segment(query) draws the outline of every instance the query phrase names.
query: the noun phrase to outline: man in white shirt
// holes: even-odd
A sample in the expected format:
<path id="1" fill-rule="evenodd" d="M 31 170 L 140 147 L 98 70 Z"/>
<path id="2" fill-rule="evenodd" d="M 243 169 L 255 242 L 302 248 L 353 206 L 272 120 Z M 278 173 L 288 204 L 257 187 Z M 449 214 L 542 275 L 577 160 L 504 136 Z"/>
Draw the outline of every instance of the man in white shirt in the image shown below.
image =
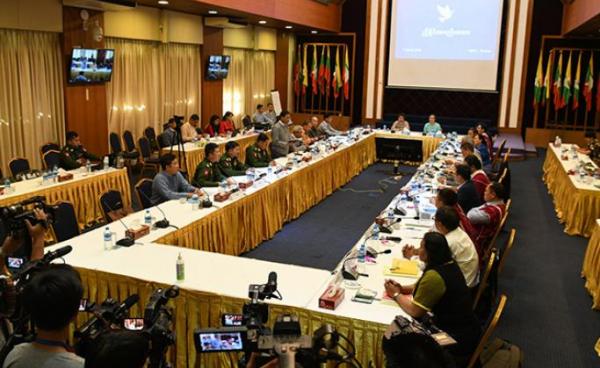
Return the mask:
<path id="1" fill-rule="evenodd" d="M 438 209 L 435 215 L 435 226 L 438 232 L 445 236 L 454 259 L 460 268 L 466 281 L 468 287 L 472 288 L 478 285 L 479 279 L 479 257 L 475 245 L 469 236 L 460 227 L 460 218 L 457 212 L 454 208 L 447 206 L 443 206 Z"/>
<path id="2" fill-rule="evenodd" d="M 201 133 L 200 135 L 198 131 L 199 121 L 199 116 L 196 114 L 192 114 L 188 122 L 184 123 L 181 128 L 181 132 L 182 138 L 184 142 L 191 142 L 197 140 L 201 138 Z"/>
<path id="3" fill-rule="evenodd" d="M 331 114 L 324 114 L 324 119 L 320 124 L 318 128 L 319 131 L 323 134 L 327 136 L 334 136 L 344 134 L 340 131 L 335 129 L 332 125 L 333 115 Z"/>

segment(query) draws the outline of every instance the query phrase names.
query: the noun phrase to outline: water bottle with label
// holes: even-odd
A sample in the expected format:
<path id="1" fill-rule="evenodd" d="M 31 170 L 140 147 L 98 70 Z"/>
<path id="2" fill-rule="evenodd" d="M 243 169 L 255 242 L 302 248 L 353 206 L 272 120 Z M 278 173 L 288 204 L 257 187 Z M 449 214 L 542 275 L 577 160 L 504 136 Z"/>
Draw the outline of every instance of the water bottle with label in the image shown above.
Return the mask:
<path id="1" fill-rule="evenodd" d="M 107 156 L 105 156 L 103 160 L 103 170 L 106 171 L 109 169 L 109 157 Z"/>
<path id="2" fill-rule="evenodd" d="M 4 183 L 4 190 L 6 194 L 7 194 L 11 193 L 12 189 L 10 180 L 7 177 Z"/>
<path id="3" fill-rule="evenodd" d="M 145 213 L 144 220 L 145 224 L 150 225 L 151 225 L 152 221 L 152 217 L 148 208 L 147 210 L 146 208 Z"/>
<path id="4" fill-rule="evenodd" d="M 372 238 L 375 240 L 379 240 L 379 234 L 380 230 L 378 225 L 376 224 L 374 224 L 372 232 Z"/>
<path id="5" fill-rule="evenodd" d="M 560 137 L 558 136 L 555 137 L 554 146 L 556 147 L 560 147 L 562 143 L 562 141 Z"/>
<path id="6" fill-rule="evenodd" d="M 358 255 L 358 262 L 363 263 L 365 262 L 366 252 L 366 244 L 363 242 L 359 248 Z"/>
<path id="7" fill-rule="evenodd" d="M 180 252 L 176 261 L 176 277 L 177 281 L 183 281 L 185 278 L 185 268 L 183 259 L 181 255 L 181 253 Z"/>
<path id="8" fill-rule="evenodd" d="M 227 184 L 228 185 L 226 180 L 222 180 L 220 183 L 220 187 L 222 191 L 222 192 L 226 192 L 227 188 Z"/>
<path id="9" fill-rule="evenodd" d="M 386 126 L 384 123 L 383 128 L 384 131 L 387 130 L 387 124 Z"/>
<path id="10" fill-rule="evenodd" d="M 196 210 L 200 207 L 198 207 L 199 203 L 199 198 L 197 194 L 193 194 L 193 196 L 191 198 L 190 202 L 192 206 L 192 210 Z"/>
<path id="11" fill-rule="evenodd" d="M 103 234 L 104 246 L 105 251 L 106 250 L 109 250 L 113 248 L 112 235 L 112 231 L 111 233 L 109 226 L 105 227 Z"/>

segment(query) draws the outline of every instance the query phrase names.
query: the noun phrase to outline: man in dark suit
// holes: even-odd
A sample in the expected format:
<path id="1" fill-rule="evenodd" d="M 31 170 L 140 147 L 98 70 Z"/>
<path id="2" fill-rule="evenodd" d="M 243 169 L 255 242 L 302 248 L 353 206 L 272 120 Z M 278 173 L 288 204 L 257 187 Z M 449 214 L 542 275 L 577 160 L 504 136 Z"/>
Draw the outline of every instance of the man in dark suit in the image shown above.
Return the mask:
<path id="1" fill-rule="evenodd" d="M 464 164 L 456 165 L 456 174 L 457 190 L 458 202 L 464 213 L 468 213 L 470 209 L 480 206 L 482 202 L 474 184 L 471 180 L 471 172 L 470 167 Z"/>

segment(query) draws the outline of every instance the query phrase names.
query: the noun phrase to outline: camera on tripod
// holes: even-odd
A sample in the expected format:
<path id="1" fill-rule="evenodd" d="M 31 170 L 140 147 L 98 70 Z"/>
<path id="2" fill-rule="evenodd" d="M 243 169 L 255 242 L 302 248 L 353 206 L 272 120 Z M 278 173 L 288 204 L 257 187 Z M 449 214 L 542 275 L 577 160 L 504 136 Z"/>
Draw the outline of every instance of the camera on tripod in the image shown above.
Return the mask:
<path id="1" fill-rule="evenodd" d="M 329 361 L 345 362 L 353 366 L 361 367 L 354 357 L 354 348 L 347 339 L 337 332 L 332 325 L 324 325 L 316 331 L 313 336 L 302 335 L 300 322 L 297 316 L 289 314 L 284 314 L 277 317 L 272 330 L 265 326 L 269 318 L 268 305 L 262 301 L 273 298 L 281 300 L 281 295 L 277 289 L 277 276 L 276 272 L 270 272 L 267 284 L 249 285 L 249 295 L 250 301 L 244 304 L 242 315 L 224 314 L 222 318 L 222 327 L 218 328 L 198 329 L 194 330 L 194 339 L 197 352 L 201 353 L 222 352 L 243 352 L 244 356 L 240 360 L 240 366 L 245 366 L 253 352 L 262 354 L 256 365 L 260 366 L 277 357 L 279 367 L 294 367 L 296 360 L 308 368 Z M 340 336 L 350 345 L 342 349 L 346 353 L 342 356 L 337 352 Z"/>
<path id="2" fill-rule="evenodd" d="M 23 201 L 6 206 L 0 207 L 0 220 L 4 225 L 7 233 L 13 236 L 18 236 L 23 234 L 27 230 L 25 220 L 29 220 L 32 226 L 34 226 L 39 223 L 43 224 L 46 228 L 47 225 L 45 221 L 36 219 L 33 209 L 36 208 L 41 210 L 46 213 L 48 219 L 47 222 L 51 223 L 54 219 L 54 207 L 46 205 L 46 198 L 43 196 L 35 196 Z"/>

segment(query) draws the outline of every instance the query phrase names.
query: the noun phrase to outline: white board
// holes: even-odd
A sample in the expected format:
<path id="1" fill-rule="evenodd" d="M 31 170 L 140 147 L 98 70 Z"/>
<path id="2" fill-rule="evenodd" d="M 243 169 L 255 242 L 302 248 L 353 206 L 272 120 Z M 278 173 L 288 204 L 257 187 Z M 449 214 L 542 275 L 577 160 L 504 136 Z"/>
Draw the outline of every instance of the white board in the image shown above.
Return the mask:
<path id="1" fill-rule="evenodd" d="M 274 110 L 278 116 L 281 114 L 282 110 L 281 102 L 280 100 L 280 96 L 278 90 L 273 90 L 270 92 L 271 96 L 271 100 L 273 104 Z"/>

